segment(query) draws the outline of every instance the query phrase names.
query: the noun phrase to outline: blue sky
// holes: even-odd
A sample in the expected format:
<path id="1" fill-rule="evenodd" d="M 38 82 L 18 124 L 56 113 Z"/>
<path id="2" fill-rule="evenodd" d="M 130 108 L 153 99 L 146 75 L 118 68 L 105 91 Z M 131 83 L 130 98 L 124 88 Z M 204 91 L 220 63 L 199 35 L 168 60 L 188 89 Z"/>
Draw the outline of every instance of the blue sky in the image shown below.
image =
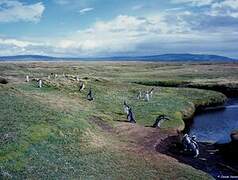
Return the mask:
<path id="1" fill-rule="evenodd" d="M 238 58 L 238 0 L 129 0 L 0 0 L 0 56 L 26 54 L 34 54 L 69 57 L 105 56 L 142 55 L 146 55 L 170 53 L 200 53 L 224 55 Z"/>

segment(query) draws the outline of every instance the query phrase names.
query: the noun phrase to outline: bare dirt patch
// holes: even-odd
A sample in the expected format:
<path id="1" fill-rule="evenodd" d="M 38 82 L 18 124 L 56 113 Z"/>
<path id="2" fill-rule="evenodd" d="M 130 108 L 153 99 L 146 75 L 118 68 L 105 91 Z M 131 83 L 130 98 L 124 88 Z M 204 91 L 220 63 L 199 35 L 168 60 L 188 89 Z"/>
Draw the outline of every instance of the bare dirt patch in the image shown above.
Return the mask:
<path id="1" fill-rule="evenodd" d="M 176 134 L 176 130 L 158 129 L 159 128 L 146 127 L 135 124 L 128 123 L 126 122 L 121 122 L 123 123 L 118 123 L 118 124 L 115 130 L 117 135 L 120 136 L 125 137 L 128 139 L 129 137 L 129 141 L 134 143 L 146 150 L 151 150 L 155 151 L 158 144 L 160 144 L 167 138 Z M 160 147 L 163 148 L 163 146 Z"/>
<path id="2" fill-rule="evenodd" d="M 112 126 L 111 126 L 100 118 L 101 117 L 96 116 L 92 116 L 89 118 L 89 122 L 92 124 L 95 124 L 103 130 L 103 131 L 112 133 L 113 131 L 114 133 L 114 130 Z"/>

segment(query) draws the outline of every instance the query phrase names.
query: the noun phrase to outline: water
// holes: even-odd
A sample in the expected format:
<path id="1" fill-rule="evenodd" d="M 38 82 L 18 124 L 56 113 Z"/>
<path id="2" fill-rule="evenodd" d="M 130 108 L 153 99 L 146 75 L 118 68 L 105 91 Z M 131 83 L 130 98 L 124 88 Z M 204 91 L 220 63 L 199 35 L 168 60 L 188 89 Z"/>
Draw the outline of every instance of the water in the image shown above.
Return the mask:
<path id="1" fill-rule="evenodd" d="M 190 130 L 189 134 L 192 135 L 196 135 L 199 142 L 215 142 L 220 144 L 225 143 L 227 143 L 231 141 L 230 135 L 232 131 L 238 129 L 238 98 L 230 98 L 226 104 L 225 103 L 225 108 L 215 109 L 208 109 L 201 113 L 196 115 L 194 119 L 194 122 L 191 127 Z"/>

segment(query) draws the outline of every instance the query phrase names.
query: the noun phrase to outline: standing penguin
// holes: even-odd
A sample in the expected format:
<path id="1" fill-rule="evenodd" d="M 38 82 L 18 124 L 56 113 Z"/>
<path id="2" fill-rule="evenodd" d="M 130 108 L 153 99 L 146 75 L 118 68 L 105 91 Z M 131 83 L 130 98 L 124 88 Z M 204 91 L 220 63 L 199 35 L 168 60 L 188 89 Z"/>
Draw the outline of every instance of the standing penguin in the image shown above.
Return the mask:
<path id="1" fill-rule="evenodd" d="M 150 99 L 149 93 L 150 92 L 146 91 L 145 96 L 145 101 L 147 101 L 147 103 Z"/>
<path id="2" fill-rule="evenodd" d="M 85 86 L 83 82 L 80 82 L 79 86 L 79 90 L 80 92 L 84 90 Z"/>
<path id="3" fill-rule="evenodd" d="M 196 141 L 196 137 L 194 134 L 191 139 L 191 141 L 190 148 L 193 153 L 193 157 L 195 158 L 198 157 L 199 153 L 199 147 L 197 142 Z"/>
<path id="4" fill-rule="evenodd" d="M 76 81 L 80 81 L 80 79 L 78 75 L 76 77 Z"/>
<path id="5" fill-rule="evenodd" d="M 129 110 L 130 108 L 126 101 L 124 101 L 123 108 L 124 108 L 124 112 L 128 115 L 129 114 Z"/>
<path id="6" fill-rule="evenodd" d="M 87 95 L 87 99 L 90 101 L 94 100 L 92 92 L 92 89 L 90 87 L 88 94 Z"/>
<path id="7" fill-rule="evenodd" d="M 152 88 L 149 92 L 150 98 L 152 98 L 154 90 L 154 88 Z"/>
<path id="8" fill-rule="evenodd" d="M 142 92 L 140 90 L 137 96 L 137 99 L 140 100 L 142 96 Z"/>
<path id="9" fill-rule="evenodd" d="M 128 113 L 127 118 L 130 123 L 136 123 L 135 117 L 134 113 L 133 113 L 131 108 L 130 107 Z"/>
<path id="10" fill-rule="evenodd" d="M 26 82 L 29 82 L 29 77 L 30 76 L 26 75 Z"/>
<path id="11" fill-rule="evenodd" d="M 182 143 L 184 151 L 187 151 L 189 148 L 189 144 L 191 144 L 191 140 L 189 136 L 187 135 L 189 134 L 186 134 L 183 136 Z"/>
<path id="12" fill-rule="evenodd" d="M 38 87 L 41 88 L 42 88 L 42 80 L 40 78 L 38 81 Z"/>

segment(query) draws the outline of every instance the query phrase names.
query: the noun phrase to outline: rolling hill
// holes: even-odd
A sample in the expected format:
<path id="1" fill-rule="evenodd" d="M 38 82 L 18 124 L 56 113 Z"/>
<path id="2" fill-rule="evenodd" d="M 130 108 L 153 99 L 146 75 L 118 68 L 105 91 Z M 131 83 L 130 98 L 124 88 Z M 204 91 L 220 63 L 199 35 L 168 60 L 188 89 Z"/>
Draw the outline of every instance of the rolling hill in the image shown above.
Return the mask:
<path id="1" fill-rule="evenodd" d="M 236 61 L 236 59 L 231 58 L 223 56 L 216 55 L 200 54 L 162 54 L 162 55 L 142 56 L 124 56 L 104 57 L 89 57 L 91 58 L 83 57 L 72 57 L 74 58 L 68 57 L 54 57 L 50 56 L 34 55 L 26 55 L 6 56 L 0 56 L 0 61 L 61 61 L 59 60 L 66 61 L 101 61 L 105 60 L 110 61 L 108 60 L 115 61 L 165 61 Z"/>

